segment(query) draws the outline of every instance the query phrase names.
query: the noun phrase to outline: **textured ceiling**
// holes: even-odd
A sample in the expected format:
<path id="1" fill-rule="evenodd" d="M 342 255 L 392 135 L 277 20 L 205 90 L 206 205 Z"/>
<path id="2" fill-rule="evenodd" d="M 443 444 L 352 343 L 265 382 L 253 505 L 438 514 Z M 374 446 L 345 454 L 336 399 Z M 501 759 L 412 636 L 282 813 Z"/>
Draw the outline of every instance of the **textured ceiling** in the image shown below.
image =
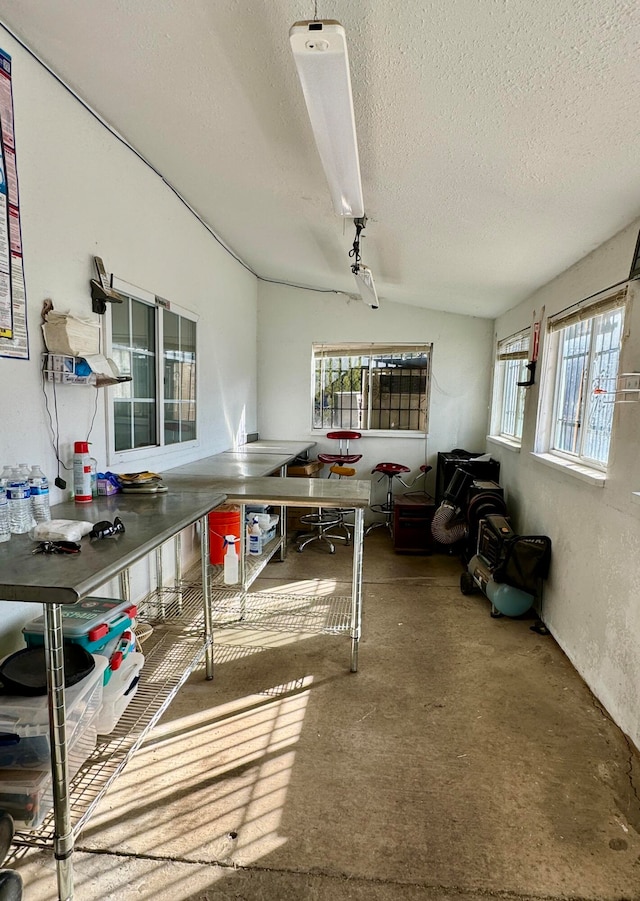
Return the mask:
<path id="1" fill-rule="evenodd" d="M 509 308 L 640 215 L 640 150 L 637 42 L 640 30 L 640 8 L 631 0 L 405 0 L 400 5 L 377 0 L 317 0 L 318 17 L 339 19 L 347 33 L 368 226 L 361 246 L 363 261 L 373 269 L 381 299 L 491 318 Z M 319 288 L 354 291 L 348 255 L 355 229 L 334 215 L 290 53 L 287 30 L 296 20 L 314 18 L 313 0 L 13 0 L 0 0 L 0 19 L 164 175 L 232 249 L 261 276 Z"/>

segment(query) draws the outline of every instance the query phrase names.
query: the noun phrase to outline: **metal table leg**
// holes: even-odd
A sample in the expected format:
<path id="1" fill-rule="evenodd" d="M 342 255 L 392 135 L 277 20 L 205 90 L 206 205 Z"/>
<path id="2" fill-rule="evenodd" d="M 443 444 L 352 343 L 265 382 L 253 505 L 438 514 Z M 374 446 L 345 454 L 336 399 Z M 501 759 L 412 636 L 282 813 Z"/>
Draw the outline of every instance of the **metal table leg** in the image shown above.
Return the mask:
<path id="1" fill-rule="evenodd" d="M 201 530 L 201 558 L 204 625 L 205 657 L 206 679 L 211 681 L 214 677 L 213 650 L 213 635 L 209 581 L 209 545 L 208 514 L 201 518 L 200 522 Z"/>
<path id="2" fill-rule="evenodd" d="M 130 578 L 130 571 L 128 567 L 119 574 L 119 583 L 120 597 L 124 600 L 131 601 Z"/>
<path id="3" fill-rule="evenodd" d="M 280 530 L 281 542 L 279 554 L 279 558 L 282 563 L 286 559 L 287 549 L 287 540 L 286 519 L 287 509 L 284 505 L 279 508 L 280 512 Z M 287 473 L 287 466 L 285 465 L 280 468 L 280 477 L 286 477 Z"/>
<path id="4" fill-rule="evenodd" d="M 355 510 L 354 525 L 352 575 L 351 647 L 351 672 L 357 672 L 358 666 L 358 649 L 361 632 L 362 606 L 362 568 L 364 525 L 364 510 L 359 508 Z"/>
<path id="5" fill-rule="evenodd" d="M 45 631 L 44 635 L 47 675 L 54 816 L 54 852 L 56 865 L 59 901 L 71 901 L 73 897 L 73 880 L 72 859 L 74 839 L 71 827 L 69 800 L 69 786 L 65 708 L 63 639 L 61 606 L 44 604 Z"/>

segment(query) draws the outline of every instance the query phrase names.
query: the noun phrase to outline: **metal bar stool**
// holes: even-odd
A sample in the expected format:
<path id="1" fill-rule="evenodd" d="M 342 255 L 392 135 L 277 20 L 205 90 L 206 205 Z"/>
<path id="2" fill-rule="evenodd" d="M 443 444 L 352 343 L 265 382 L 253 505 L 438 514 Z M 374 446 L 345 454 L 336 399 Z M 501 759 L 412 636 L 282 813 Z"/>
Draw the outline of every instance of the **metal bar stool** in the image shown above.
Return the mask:
<path id="1" fill-rule="evenodd" d="M 335 536 L 326 535 L 330 529 L 340 524 L 340 517 L 336 511 L 324 512 L 322 508 L 319 508 L 317 513 L 309 514 L 300 517 L 300 523 L 314 530 L 305 533 L 298 538 L 296 542 L 297 551 L 301 553 L 308 544 L 314 541 L 324 541 L 329 547 L 331 554 L 335 553 L 335 547 L 331 539 Z"/>
<path id="2" fill-rule="evenodd" d="M 329 431 L 326 436 L 329 439 L 339 441 L 339 448 L 338 453 L 331 454 L 323 453 L 318 454 L 318 460 L 329 465 L 336 463 L 341 464 L 352 464 L 357 462 L 362 458 L 362 454 L 355 454 L 350 452 L 349 447 L 350 441 L 360 439 L 362 434 L 356 431 L 346 430 Z"/>
<path id="3" fill-rule="evenodd" d="M 343 530 L 344 534 L 331 534 L 326 537 L 336 540 L 344 540 L 346 545 L 349 546 L 351 541 L 351 534 L 350 529 L 353 529 L 353 525 L 345 522 L 344 517 L 354 512 L 354 508 L 335 508 L 332 512 L 338 514 L 340 518 L 336 528 Z M 355 475 L 356 471 L 354 467 L 342 465 L 337 463 L 330 467 L 328 479 L 334 474 L 338 479 L 351 477 Z"/>
<path id="4" fill-rule="evenodd" d="M 343 526 L 343 515 L 350 511 L 333 510 L 326 512 L 320 507 L 316 513 L 308 514 L 299 518 L 302 524 L 309 527 L 310 531 L 300 536 L 297 541 L 297 549 L 299 553 L 310 543 L 317 540 L 322 541 L 329 545 L 330 553 L 335 553 L 335 547 L 332 540 L 346 540 L 344 536 L 328 534 L 336 526 Z M 361 438 L 361 433 L 348 430 L 340 430 L 327 433 L 326 438 L 339 441 L 339 448 L 338 453 L 320 453 L 317 457 L 318 461 L 331 466 L 335 464 L 342 465 L 354 463 L 360 460 L 363 455 L 350 453 L 349 448 L 349 441 Z"/>
<path id="5" fill-rule="evenodd" d="M 377 521 L 368 526 L 365 531 L 365 535 L 369 534 L 373 529 L 380 527 L 386 527 L 392 535 L 393 533 L 393 482 L 394 478 L 398 478 L 406 488 L 408 485 L 401 479 L 402 474 L 410 472 L 410 468 L 402 464 L 387 462 L 379 463 L 371 472 L 380 475 L 379 481 L 384 477 L 388 478 L 386 503 L 371 505 L 370 509 L 375 513 L 384 515 L 384 520 Z"/>

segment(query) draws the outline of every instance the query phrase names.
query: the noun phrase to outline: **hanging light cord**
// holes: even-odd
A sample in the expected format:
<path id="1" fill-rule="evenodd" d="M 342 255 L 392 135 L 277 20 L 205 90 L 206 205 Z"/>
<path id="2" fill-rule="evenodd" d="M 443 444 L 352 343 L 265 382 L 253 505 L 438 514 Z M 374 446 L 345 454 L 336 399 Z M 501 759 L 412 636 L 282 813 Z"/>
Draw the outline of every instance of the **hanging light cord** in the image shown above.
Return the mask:
<path id="1" fill-rule="evenodd" d="M 360 248 L 360 236 L 366 225 L 366 218 L 365 216 L 353 220 L 356 228 L 356 233 L 352 248 L 349 252 L 349 257 L 353 258 L 354 261 L 351 266 L 351 270 L 355 275 L 359 270 L 361 261 Z"/>

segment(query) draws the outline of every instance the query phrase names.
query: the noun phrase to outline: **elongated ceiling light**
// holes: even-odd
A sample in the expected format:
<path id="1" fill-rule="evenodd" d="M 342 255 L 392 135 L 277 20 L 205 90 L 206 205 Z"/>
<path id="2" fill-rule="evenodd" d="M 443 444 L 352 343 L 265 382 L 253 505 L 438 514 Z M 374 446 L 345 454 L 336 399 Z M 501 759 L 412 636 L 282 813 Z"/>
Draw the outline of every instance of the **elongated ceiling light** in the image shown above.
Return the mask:
<path id="1" fill-rule="evenodd" d="M 346 39 L 344 28 L 335 20 L 298 21 L 290 28 L 289 37 L 316 143 L 329 186 L 334 208 L 338 215 L 346 217 L 360 217 L 364 215 L 364 208 Z"/>

